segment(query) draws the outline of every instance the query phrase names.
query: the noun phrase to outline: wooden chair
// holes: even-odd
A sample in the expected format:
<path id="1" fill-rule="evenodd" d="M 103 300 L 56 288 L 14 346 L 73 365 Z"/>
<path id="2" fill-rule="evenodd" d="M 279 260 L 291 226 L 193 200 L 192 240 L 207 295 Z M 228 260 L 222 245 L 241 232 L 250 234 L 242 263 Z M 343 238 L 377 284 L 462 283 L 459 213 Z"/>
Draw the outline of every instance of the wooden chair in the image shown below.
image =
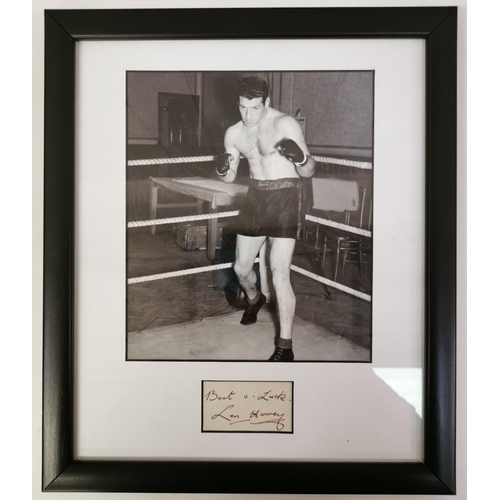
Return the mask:
<path id="1" fill-rule="evenodd" d="M 312 186 L 313 196 L 313 209 L 320 210 L 326 212 L 326 218 L 331 218 L 331 212 L 343 213 L 343 223 L 351 226 L 351 214 L 359 212 L 359 220 L 358 227 L 362 228 L 364 219 L 366 204 L 366 189 L 364 189 L 360 201 L 359 196 L 359 186 L 356 181 L 331 178 L 313 178 Z M 324 268 L 328 246 L 328 239 L 335 241 L 336 254 L 334 272 L 334 281 L 336 281 L 341 261 L 344 274 L 346 264 L 352 262 L 358 265 L 361 277 L 363 273 L 363 246 L 361 238 L 349 233 L 342 237 L 337 234 L 332 235 L 327 226 L 323 226 L 321 232 L 319 223 L 316 232 L 315 251 L 319 252 L 320 233 L 323 233 L 324 240 L 323 242 L 321 267 Z M 371 209 L 369 224 L 371 224 Z"/>

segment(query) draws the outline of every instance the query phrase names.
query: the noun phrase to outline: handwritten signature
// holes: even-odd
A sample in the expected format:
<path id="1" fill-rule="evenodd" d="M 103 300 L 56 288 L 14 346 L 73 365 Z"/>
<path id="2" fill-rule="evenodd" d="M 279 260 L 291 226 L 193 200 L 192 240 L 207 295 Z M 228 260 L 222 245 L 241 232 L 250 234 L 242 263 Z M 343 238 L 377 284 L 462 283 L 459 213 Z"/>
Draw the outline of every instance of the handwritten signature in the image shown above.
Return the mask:
<path id="1" fill-rule="evenodd" d="M 276 424 L 276 430 L 281 431 L 285 426 L 283 422 L 285 421 L 284 413 L 280 413 L 273 411 L 262 411 L 259 409 L 251 411 L 248 419 L 241 419 L 240 415 L 230 412 L 234 407 L 234 405 L 229 405 L 219 413 L 214 414 L 211 418 L 213 420 L 221 418 L 227 421 L 232 425 L 248 422 L 253 425 L 270 424 L 268 423 Z M 277 417 L 264 420 L 258 420 L 260 417 Z M 251 420 L 256 418 L 257 420 Z"/>

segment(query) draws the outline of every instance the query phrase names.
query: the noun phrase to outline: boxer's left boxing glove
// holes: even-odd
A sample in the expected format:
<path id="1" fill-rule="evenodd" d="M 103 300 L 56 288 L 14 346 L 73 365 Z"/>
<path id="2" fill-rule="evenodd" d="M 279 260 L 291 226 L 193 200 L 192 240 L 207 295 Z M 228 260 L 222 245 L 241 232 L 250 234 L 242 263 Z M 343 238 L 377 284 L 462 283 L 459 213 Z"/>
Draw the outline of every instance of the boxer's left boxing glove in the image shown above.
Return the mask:
<path id="1" fill-rule="evenodd" d="M 222 177 L 226 175 L 228 172 L 230 168 L 230 163 L 232 159 L 232 155 L 228 153 L 224 153 L 222 154 L 216 155 L 215 160 L 216 164 L 216 168 L 215 168 L 217 175 Z"/>
<path id="2" fill-rule="evenodd" d="M 302 150 L 294 140 L 288 139 L 283 139 L 278 145 L 277 147 L 286 158 L 298 166 L 303 166 L 307 163 L 308 159 Z"/>

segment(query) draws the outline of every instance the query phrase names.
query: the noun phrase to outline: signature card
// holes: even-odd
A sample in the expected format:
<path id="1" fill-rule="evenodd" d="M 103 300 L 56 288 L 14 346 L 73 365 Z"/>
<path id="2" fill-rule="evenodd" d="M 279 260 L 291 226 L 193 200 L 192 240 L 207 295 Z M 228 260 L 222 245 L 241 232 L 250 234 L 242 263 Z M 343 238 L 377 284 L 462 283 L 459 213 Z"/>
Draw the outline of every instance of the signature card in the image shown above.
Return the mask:
<path id="1" fill-rule="evenodd" d="M 293 381 L 273 381 L 269 382 L 253 381 L 202 381 L 202 432 L 244 432 L 293 433 Z"/>

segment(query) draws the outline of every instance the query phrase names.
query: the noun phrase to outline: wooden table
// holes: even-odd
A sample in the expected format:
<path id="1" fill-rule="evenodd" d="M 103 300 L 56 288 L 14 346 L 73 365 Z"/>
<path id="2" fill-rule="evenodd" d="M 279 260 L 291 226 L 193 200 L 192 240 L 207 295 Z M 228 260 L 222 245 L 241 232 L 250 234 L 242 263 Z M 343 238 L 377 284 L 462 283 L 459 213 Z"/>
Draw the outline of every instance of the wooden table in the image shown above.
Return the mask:
<path id="1" fill-rule="evenodd" d="M 237 198 L 241 198 L 245 196 L 248 190 L 248 186 L 236 183 L 226 183 L 217 179 L 209 179 L 201 177 L 171 178 L 155 177 L 151 177 L 150 214 L 150 219 L 157 219 L 157 208 L 173 208 L 193 206 L 198 208 L 198 214 L 202 211 L 203 202 L 209 202 L 209 213 L 216 213 L 219 207 L 224 207 L 233 204 Z M 190 203 L 176 203 L 158 204 L 158 190 L 159 186 L 165 188 L 171 191 L 187 195 L 195 198 L 198 202 Z M 217 231 L 217 218 L 207 220 L 207 254 L 210 261 L 215 259 Z M 151 234 L 155 234 L 156 226 L 151 226 Z"/>

